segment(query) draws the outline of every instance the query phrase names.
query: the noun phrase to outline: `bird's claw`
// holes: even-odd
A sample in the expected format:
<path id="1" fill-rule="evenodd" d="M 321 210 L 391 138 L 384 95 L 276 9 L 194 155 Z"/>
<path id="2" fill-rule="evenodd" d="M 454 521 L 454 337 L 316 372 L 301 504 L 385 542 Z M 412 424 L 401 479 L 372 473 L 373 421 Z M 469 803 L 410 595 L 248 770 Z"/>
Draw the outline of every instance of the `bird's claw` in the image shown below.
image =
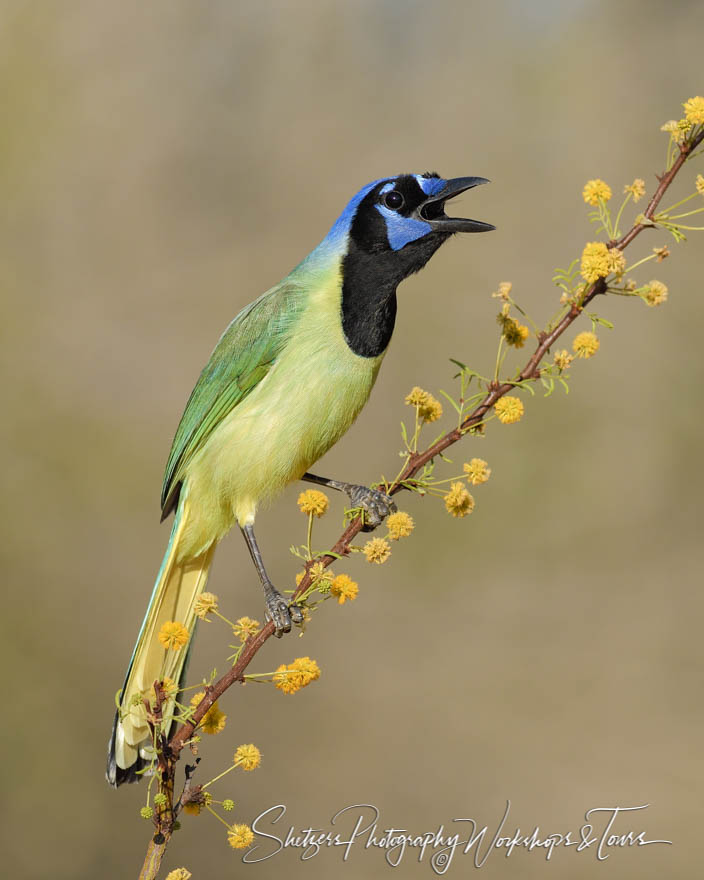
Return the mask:
<path id="1" fill-rule="evenodd" d="M 353 507 L 363 509 L 363 531 L 371 531 L 380 525 L 386 517 L 397 510 L 396 506 L 391 497 L 382 491 L 363 486 L 351 484 L 346 491 L 351 501 Z"/>
<path id="2" fill-rule="evenodd" d="M 266 617 L 273 622 L 275 627 L 274 634 L 277 638 L 281 638 L 284 633 L 289 633 L 293 624 L 299 624 L 303 622 L 303 613 L 300 607 L 295 604 L 289 604 L 285 597 L 277 590 L 272 587 L 267 591 L 265 599 L 266 611 Z"/>

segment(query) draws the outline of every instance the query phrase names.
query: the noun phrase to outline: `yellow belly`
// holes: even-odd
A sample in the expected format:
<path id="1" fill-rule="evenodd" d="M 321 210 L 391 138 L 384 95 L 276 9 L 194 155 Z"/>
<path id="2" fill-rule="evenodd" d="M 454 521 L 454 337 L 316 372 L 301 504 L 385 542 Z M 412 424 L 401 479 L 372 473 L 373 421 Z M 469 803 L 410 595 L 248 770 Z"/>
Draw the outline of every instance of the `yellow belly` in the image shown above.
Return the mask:
<path id="1" fill-rule="evenodd" d="M 221 538 L 237 522 L 241 525 L 253 523 L 258 506 L 269 501 L 289 483 L 299 478 L 347 431 L 368 399 L 383 357 L 363 358 L 353 353 L 344 340 L 339 315 L 339 295 L 333 296 L 328 286 L 312 296 L 287 345 L 266 377 L 221 423 L 189 466 L 182 489 L 188 495 L 190 515 L 179 549 L 179 559 L 195 557 Z"/>

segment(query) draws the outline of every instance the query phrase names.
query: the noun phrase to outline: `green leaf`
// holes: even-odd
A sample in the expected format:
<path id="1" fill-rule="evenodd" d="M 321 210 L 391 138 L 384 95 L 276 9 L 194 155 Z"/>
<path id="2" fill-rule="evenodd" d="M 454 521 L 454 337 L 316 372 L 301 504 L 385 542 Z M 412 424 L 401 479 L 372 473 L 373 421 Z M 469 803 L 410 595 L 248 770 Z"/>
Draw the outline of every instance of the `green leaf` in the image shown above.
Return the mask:
<path id="1" fill-rule="evenodd" d="M 461 412 L 461 408 L 457 402 L 447 393 L 444 390 L 440 389 L 439 392 L 452 406 L 459 415 Z"/>

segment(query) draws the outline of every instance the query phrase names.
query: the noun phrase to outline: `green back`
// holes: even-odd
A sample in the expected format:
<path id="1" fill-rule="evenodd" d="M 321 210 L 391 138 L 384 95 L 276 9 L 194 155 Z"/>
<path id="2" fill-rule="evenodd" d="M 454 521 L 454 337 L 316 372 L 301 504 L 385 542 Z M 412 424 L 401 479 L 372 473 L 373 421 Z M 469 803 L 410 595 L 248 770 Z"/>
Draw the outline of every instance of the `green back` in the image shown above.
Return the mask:
<path id="1" fill-rule="evenodd" d="M 245 398 L 268 373 L 286 342 L 289 331 L 305 304 L 305 291 L 289 277 L 246 307 L 237 315 L 220 339 L 190 396 L 176 433 L 166 467 L 161 499 L 163 519 L 176 505 L 181 482 L 191 461 L 223 419 Z"/>

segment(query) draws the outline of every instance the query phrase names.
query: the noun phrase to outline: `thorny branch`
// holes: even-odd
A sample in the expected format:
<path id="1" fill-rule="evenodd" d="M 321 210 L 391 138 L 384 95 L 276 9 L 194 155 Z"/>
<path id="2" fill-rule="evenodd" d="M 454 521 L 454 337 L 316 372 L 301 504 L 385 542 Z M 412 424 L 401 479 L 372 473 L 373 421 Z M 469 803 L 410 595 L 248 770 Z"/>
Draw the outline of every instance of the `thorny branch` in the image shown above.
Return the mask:
<path id="1" fill-rule="evenodd" d="M 211 685 L 205 687 L 205 695 L 198 704 L 189 721 L 179 726 L 162 752 L 157 771 L 161 791 L 168 795 L 168 804 L 158 810 L 155 819 L 156 833 L 150 842 L 140 880 L 156 877 L 163 854 L 173 831 L 174 814 L 179 809 L 183 796 L 172 806 L 175 770 L 181 751 L 193 734 L 196 727 L 217 699 L 236 682 L 243 682 L 245 671 L 263 646 L 274 633 L 274 623 L 268 622 L 259 633 L 247 640 L 235 665 Z M 406 466 L 386 491 L 393 495 L 405 488 L 403 484 L 413 479 L 426 464 L 457 442 L 471 429 L 479 427 L 498 400 L 516 387 L 516 383 L 540 377 L 539 364 L 548 351 L 580 315 L 588 303 L 608 289 L 606 279 L 600 278 L 590 285 L 577 304 L 573 304 L 568 312 L 549 333 L 540 332 L 536 348 L 514 382 L 490 382 L 485 397 L 464 420 L 460 426 L 447 433 L 422 452 L 410 453 Z M 688 158 L 704 140 L 704 130 L 693 139 L 680 145 L 679 154 L 669 170 L 658 176 L 659 183 L 642 216 L 646 221 L 651 221 L 664 195 Z M 327 567 L 339 557 L 349 555 L 352 542 L 362 528 L 362 520 L 358 516 L 348 524 L 329 553 L 316 558 L 315 562 Z M 620 239 L 608 242 L 608 246 L 623 251 L 645 228 L 653 228 L 650 223 L 637 222 Z M 292 602 L 307 590 L 311 583 L 310 569 L 313 563 L 308 561 L 304 575 L 292 597 Z"/>

